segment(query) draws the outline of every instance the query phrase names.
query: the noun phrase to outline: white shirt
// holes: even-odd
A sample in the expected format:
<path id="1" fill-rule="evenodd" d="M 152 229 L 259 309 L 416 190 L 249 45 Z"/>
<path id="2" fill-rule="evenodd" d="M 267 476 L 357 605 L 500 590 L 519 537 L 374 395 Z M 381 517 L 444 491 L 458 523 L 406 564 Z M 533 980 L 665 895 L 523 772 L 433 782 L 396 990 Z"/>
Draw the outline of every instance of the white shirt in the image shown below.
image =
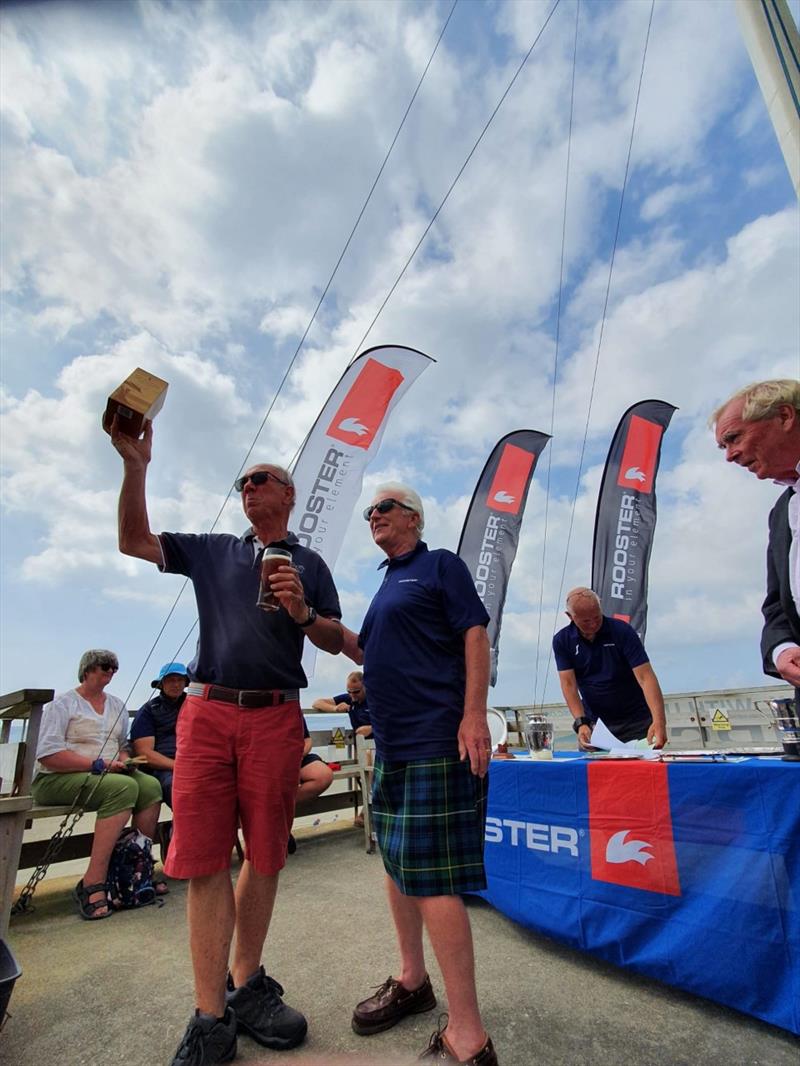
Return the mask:
<path id="1" fill-rule="evenodd" d="M 76 752 L 93 761 L 100 757 L 110 762 L 127 743 L 128 723 L 128 713 L 122 700 L 106 692 L 104 711 L 101 715 L 74 689 L 58 695 L 52 702 L 44 705 L 37 751 L 37 760 L 66 750 Z M 51 773 L 56 771 L 49 770 L 39 763 L 39 773 Z"/>

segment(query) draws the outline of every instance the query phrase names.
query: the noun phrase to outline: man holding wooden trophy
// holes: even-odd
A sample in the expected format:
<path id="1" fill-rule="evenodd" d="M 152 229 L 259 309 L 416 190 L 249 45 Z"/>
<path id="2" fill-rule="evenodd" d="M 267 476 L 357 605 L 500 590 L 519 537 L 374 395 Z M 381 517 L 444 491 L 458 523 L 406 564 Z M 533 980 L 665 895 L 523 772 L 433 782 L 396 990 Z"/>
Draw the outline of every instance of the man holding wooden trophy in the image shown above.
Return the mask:
<path id="1" fill-rule="evenodd" d="M 308 685 L 301 661 L 305 636 L 321 649 L 337 655 L 344 644 L 338 596 L 328 567 L 317 553 L 301 545 L 287 526 L 296 495 L 290 473 L 275 464 L 256 464 L 235 481 L 250 528 L 241 538 L 228 534 L 152 533 L 148 518 L 145 485 L 153 437 L 152 418 L 162 405 L 167 383 L 138 370 L 111 398 L 104 424 L 125 466 L 119 504 L 119 546 L 122 553 L 155 563 L 162 572 L 186 575 L 192 580 L 198 605 L 199 637 L 196 654 L 188 667 L 190 682 L 178 722 L 173 787 L 173 835 L 165 869 L 170 877 L 189 879 L 188 912 L 196 1007 L 172 1064 L 229 1062 L 236 1053 L 237 1034 L 245 1033 L 265 1047 L 282 1051 L 303 1042 L 308 1027 L 303 1014 L 282 1002 L 283 987 L 266 972 L 260 960 L 277 891 L 279 871 L 285 863 L 303 751 L 303 723 L 298 690 Z M 234 889 L 230 873 L 231 854 L 240 820 L 245 842 L 245 858 Z"/>

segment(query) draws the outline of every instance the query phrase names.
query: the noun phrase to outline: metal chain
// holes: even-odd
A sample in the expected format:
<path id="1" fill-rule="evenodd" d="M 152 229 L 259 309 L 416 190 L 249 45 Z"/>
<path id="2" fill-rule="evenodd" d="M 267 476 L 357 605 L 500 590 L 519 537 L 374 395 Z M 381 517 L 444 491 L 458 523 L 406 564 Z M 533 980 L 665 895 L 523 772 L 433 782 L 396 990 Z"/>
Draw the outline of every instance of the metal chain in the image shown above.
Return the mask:
<path id="1" fill-rule="evenodd" d="M 76 824 L 86 811 L 86 807 L 100 783 L 109 771 L 107 766 L 97 778 L 96 782 L 80 807 L 74 808 L 80 797 L 80 792 L 73 805 L 73 809 L 66 814 L 62 822 L 51 838 L 41 861 L 34 871 L 11 909 L 11 916 L 33 913 L 34 908 L 29 905 L 39 883 L 45 876 L 50 864 L 54 862 L 65 842 L 71 835 Z M 87 774 L 87 785 L 90 777 L 95 775 Z"/>

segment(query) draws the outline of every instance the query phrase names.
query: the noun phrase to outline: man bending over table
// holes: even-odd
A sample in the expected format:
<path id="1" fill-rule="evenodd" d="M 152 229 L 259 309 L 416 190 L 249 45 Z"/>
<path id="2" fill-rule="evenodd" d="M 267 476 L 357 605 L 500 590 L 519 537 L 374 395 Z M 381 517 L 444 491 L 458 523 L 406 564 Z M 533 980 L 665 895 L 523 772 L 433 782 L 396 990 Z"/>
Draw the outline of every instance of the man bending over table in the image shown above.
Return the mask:
<path id="1" fill-rule="evenodd" d="M 645 738 L 654 748 L 662 748 L 667 742 L 664 702 L 660 686 L 642 643 L 633 627 L 624 621 L 603 615 L 599 597 L 589 588 L 579 587 L 568 592 L 565 611 L 571 623 L 554 635 L 553 650 L 563 695 L 574 720 L 573 726 L 580 750 L 591 750 L 592 729 L 599 718 L 621 742 Z"/>

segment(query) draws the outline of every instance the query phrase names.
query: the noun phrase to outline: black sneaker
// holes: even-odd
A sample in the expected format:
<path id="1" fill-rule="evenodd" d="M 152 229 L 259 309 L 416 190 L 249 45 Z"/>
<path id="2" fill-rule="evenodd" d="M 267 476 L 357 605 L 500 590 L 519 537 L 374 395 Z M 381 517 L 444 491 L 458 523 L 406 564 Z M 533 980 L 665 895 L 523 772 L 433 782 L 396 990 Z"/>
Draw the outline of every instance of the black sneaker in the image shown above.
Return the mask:
<path id="1" fill-rule="evenodd" d="M 287 845 L 287 854 L 291 855 L 295 853 L 297 849 L 297 844 L 295 839 L 291 833 L 289 834 Z"/>
<path id="2" fill-rule="evenodd" d="M 200 1018 L 197 1010 L 188 1026 L 172 1062 L 172 1066 L 211 1066 L 232 1061 L 237 1054 L 236 1019 L 231 1007 L 227 1007 L 223 1020 Z"/>
<path id="3" fill-rule="evenodd" d="M 285 1005 L 282 1000 L 283 990 L 280 984 L 266 974 L 262 965 L 257 974 L 250 978 L 246 984 L 235 989 L 231 978 L 228 974 L 226 998 L 227 1004 L 235 1011 L 237 1031 L 248 1035 L 260 1044 L 274 1050 L 285 1050 L 299 1045 L 305 1037 L 307 1030 L 307 1021 L 301 1013 Z"/>

